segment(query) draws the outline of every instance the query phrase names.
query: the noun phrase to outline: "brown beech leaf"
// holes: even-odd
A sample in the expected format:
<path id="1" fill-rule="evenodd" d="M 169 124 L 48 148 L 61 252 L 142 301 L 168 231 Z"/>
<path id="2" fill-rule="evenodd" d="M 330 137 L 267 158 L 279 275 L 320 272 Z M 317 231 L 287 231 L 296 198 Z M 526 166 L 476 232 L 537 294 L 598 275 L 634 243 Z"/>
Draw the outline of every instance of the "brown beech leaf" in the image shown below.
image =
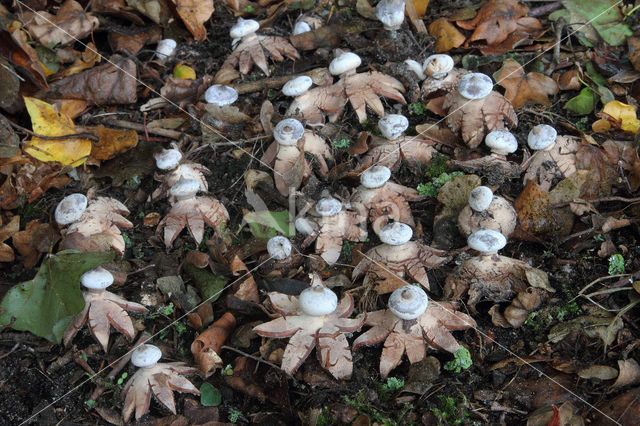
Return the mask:
<path id="1" fill-rule="evenodd" d="M 128 20 L 135 23 L 140 26 L 144 26 L 145 24 L 144 20 L 136 13 L 132 7 L 127 6 L 126 0 L 95 0 L 91 2 L 91 11 L 95 13 L 116 16 Z M 143 30 L 146 31 L 151 31 L 148 27 Z M 111 31 L 108 35 L 112 35 Z M 133 56 L 135 53 L 131 53 Z"/>
<path id="2" fill-rule="evenodd" d="M 12 239 L 13 245 L 20 254 L 25 257 L 24 264 L 25 268 L 32 268 L 37 264 L 40 257 L 43 253 L 48 253 L 51 248 L 60 238 L 58 234 L 54 229 L 50 223 L 41 224 L 38 220 L 33 220 L 26 224 L 25 230 L 15 233 Z"/>
<path id="3" fill-rule="evenodd" d="M 206 29 L 204 25 L 210 18 L 214 11 L 214 0 L 174 0 L 176 6 L 176 10 L 186 27 L 191 33 L 196 41 L 202 41 L 206 40 Z"/>
<path id="4" fill-rule="evenodd" d="M 548 77 L 543 74 L 535 72 L 526 73 L 521 65 L 515 59 L 508 59 L 504 61 L 502 68 L 498 72 L 496 78 L 497 83 L 506 89 L 505 96 L 512 104 L 514 108 L 519 108 L 529 103 L 548 105 L 552 104 L 548 97 L 554 95 L 558 92 L 558 85 L 552 78 Z"/>
<path id="5" fill-rule="evenodd" d="M 50 48 L 59 45 L 65 45 L 78 39 L 82 39 L 91 33 L 94 29 L 98 27 L 99 23 L 97 18 L 84 12 L 83 6 L 73 0 L 67 0 L 60 7 L 56 16 L 44 11 L 34 12 L 27 12 L 21 15 L 21 19 L 29 31 L 31 35 L 43 45 Z"/>
<path id="6" fill-rule="evenodd" d="M 133 60 L 116 55 L 109 59 L 115 66 L 109 63 L 93 68 L 65 78 L 52 84 L 48 96 L 53 97 L 72 99 L 82 99 L 93 105 L 126 104 L 136 103 L 137 99 L 137 67 Z"/>
<path id="7" fill-rule="evenodd" d="M 20 224 L 20 216 L 13 216 L 9 222 L 4 224 L 0 230 L 0 262 L 13 262 L 15 258 L 13 249 L 7 244 L 3 241 L 5 241 L 13 236 L 19 232 Z"/>
<path id="8" fill-rule="evenodd" d="M 230 268 L 234 276 L 245 276 L 243 281 L 234 285 L 234 289 L 235 291 L 234 296 L 244 301 L 255 303 L 259 302 L 258 288 L 250 271 L 238 255 L 235 255 L 230 265 Z"/>
<path id="9" fill-rule="evenodd" d="M 444 18 L 439 18 L 431 23 L 429 26 L 429 34 L 436 37 L 435 50 L 438 53 L 446 52 L 462 45 L 466 38 L 450 21 Z"/>
<path id="10" fill-rule="evenodd" d="M 29 44 L 30 38 L 19 21 L 13 21 L 4 28 L 0 28 L 0 57 L 6 58 L 17 68 L 19 73 L 25 76 L 38 87 L 46 89 L 48 87 L 44 68 L 35 49 Z"/>
<path id="11" fill-rule="evenodd" d="M 631 358 L 624 360 L 618 360 L 619 373 L 616 381 L 611 387 L 616 388 L 632 385 L 638 384 L 640 381 L 640 366 L 636 360 Z"/>
<path id="12" fill-rule="evenodd" d="M 474 19 L 467 21 L 458 21 L 457 23 L 461 28 L 475 31 L 467 41 L 468 43 L 479 40 L 485 40 L 488 46 L 500 43 L 507 39 L 510 34 L 520 29 L 519 18 L 526 17 L 529 11 L 527 7 L 519 3 L 519 0 L 490 0 L 480 9 Z"/>
<path id="13" fill-rule="evenodd" d="M 85 50 L 80 57 L 76 58 L 71 66 L 56 74 L 51 79 L 58 79 L 66 77 L 80 72 L 93 67 L 97 63 L 101 61 L 101 56 L 98 52 L 94 44 L 91 41 L 87 46 Z"/>
<path id="14" fill-rule="evenodd" d="M 92 143 L 91 153 L 88 161 L 93 165 L 102 161 L 111 159 L 122 153 L 123 153 L 136 146 L 138 142 L 138 136 L 136 132 L 131 130 L 115 129 L 106 128 L 102 125 L 92 127 L 86 127 L 84 130 L 92 133 L 98 137 L 98 141 Z"/>
<path id="15" fill-rule="evenodd" d="M 604 400 L 597 404 L 599 411 L 594 413 L 593 424 L 606 425 L 613 425 L 610 419 L 613 418 L 618 424 L 629 425 L 635 424 L 640 416 L 640 404 L 637 403 L 640 398 L 640 387 L 635 387 L 626 392 L 616 396 L 608 400 Z"/>
<path id="16" fill-rule="evenodd" d="M 131 56 L 135 55 L 146 45 L 158 42 L 162 37 L 162 31 L 160 27 L 154 27 L 150 28 L 144 27 L 133 33 L 126 32 L 109 32 L 108 36 L 108 40 L 113 52 L 121 52 Z"/>
<path id="17" fill-rule="evenodd" d="M 229 312 L 227 312 L 194 340 L 191 346 L 191 351 L 194 357 L 205 377 L 209 376 L 218 368 L 222 366 L 222 360 L 219 355 L 221 348 L 236 326 L 236 318 Z"/>

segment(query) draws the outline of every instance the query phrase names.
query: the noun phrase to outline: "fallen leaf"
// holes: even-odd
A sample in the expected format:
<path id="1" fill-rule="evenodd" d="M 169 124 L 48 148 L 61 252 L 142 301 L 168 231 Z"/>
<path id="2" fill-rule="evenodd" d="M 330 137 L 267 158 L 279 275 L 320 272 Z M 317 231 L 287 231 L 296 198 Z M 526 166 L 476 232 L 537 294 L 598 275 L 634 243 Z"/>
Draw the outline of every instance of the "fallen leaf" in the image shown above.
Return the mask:
<path id="1" fill-rule="evenodd" d="M 138 136 L 136 132 L 131 130 L 111 129 L 101 125 L 93 127 L 85 127 L 84 130 L 97 136 L 99 140 L 97 142 L 93 142 L 89 159 L 91 163 L 95 164 L 97 162 L 111 159 L 129 150 L 138 145 Z"/>
<path id="2" fill-rule="evenodd" d="M 448 51 L 462 45 L 466 38 L 450 21 L 444 18 L 439 18 L 431 23 L 429 26 L 429 34 L 436 37 L 435 48 L 435 52 L 439 53 Z"/>
<path id="3" fill-rule="evenodd" d="M 617 379 L 611 388 L 617 388 L 632 385 L 638 384 L 640 381 L 640 366 L 636 360 L 631 358 L 624 360 L 618 360 L 618 364 L 619 372 Z"/>
<path id="4" fill-rule="evenodd" d="M 376 9 L 370 5 L 370 3 L 366 0 L 356 0 L 356 10 L 359 15 L 367 19 L 376 21 L 378 20 L 376 14 Z"/>
<path id="5" fill-rule="evenodd" d="M 80 57 L 75 60 L 73 64 L 53 77 L 51 78 L 59 79 L 76 74 L 80 72 L 93 67 L 96 63 L 100 62 L 102 57 L 98 52 L 94 44 L 91 42 L 86 45 L 85 50 Z"/>
<path id="6" fill-rule="evenodd" d="M 602 112 L 616 121 L 620 128 L 624 131 L 634 133 L 638 133 L 640 130 L 640 122 L 636 115 L 636 109 L 634 106 L 625 104 L 616 100 L 606 103 Z"/>
<path id="7" fill-rule="evenodd" d="M 114 186 L 120 186 L 130 179 L 136 178 L 141 180 L 155 170 L 155 161 L 153 156 L 158 144 L 142 139 L 137 146 L 121 155 L 102 164 L 100 168 L 95 172 L 95 176 L 101 178 L 110 178 Z"/>
<path id="8" fill-rule="evenodd" d="M 60 343 L 64 332 L 73 317 L 83 309 L 84 303 L 79 280 L 83 273 L 98 266 L 113 261 L 115 253 L 86 253 L 77 251 L 67 250 L 50 256 L 44 260 L 34 279 L 16 285 L 7 292 L 0 304 L 0 324 L 7 325 L 16 330 L 27 331 L 56 343 Z"/>
<path id="9" fill-rule="evenodd" d="M 91 151 L 91 140 L 71 137 L 67 139 L 55 140 L 46 140 L 33 136 L 23 151 L 33 157 L 44 162 L 56 161 L 63 165 L 72 165 L 77 166 L 85 162 Z M 53 137 L 78 134 L 71 119 L 63 114 L 56 112 L 50 104 L 35 98 L 25 97 L 24 102 L 31 119 L 34 133 L 40 135 Z"/>
<path id="10" fill-rule="evenodd" d="M 140 26 L 144 26 L 145 24 L 144 20 L 136 13 L 135 13 L 133 8 L 126 5 L 124 0 L 95 0 L 91 2 L 91 11 L 95 13 L 116 16 L 130 21 Z M 148 27 L 143 30 L 150 31 Z M 133 55 L 136 53 L 130 53 Z"/>
<path id="11" fill-rule="evenodd" d="M 591 424 L 598 425 L 612 425 L 616 424 L 609 419 L 613 418 L 617 424 L 627 425 L 634 425 L 640 417 L 640 404 L 637 403 L 640 398 L 640 387 L 636 387 L 628 391 L 609 400 L 604 400 L 597 404 L 598 410 L 595 414 Z"/>
<path id="12" fill-rule="evenodd" d="M 230 265 L 231 271 L 234 276 L 239 277 L 238 280 L 242 279 L 242 281 L 234 284 L 234 296 L 243 301 L 254 303 L 259 303 L 258 289 L 254 279 L 250 271 L 242 260 L 236 255 L 235 255 Z"/>
<path id="13" fill-rule="evenodd" d="M 158 42 L 162 37 L 162 30 L 158 27 L 145 27 L 137 29 L 137 32 L 131 33 L 127 30 L 127 32 L 110 31 L 108 35 L 108 40 L 113 52 L 117 53 L 120 52 L 133 56 L 137 54 L 145 45 Z"/>
<path id="14" fill-rule="evenodd" d="M 0 262 L 13 262 L 15 258 L 13 249 L 7 244 L 4 241 L 11 237 L 19 231 L 20 227 L 20 216 L 13 216 L 9 222 L 3 225 L 0 229 Z"/>
<path id="15" fill-rule="evenodd" d="M 62 79 L 51 84 L 48 96 L 57 98 L 76 99 L 84 100 L 93 105 L 130 104 L 137 102 L 137 67 L 133 60 L 118 55 L 114 55 L 110 58 L 110 62 Z"/>
<path id="16" fill-rule="evenodd" d="M 6 58 L 17 68 L 19 73 L 26 77 L 37 86 L 44 89 L 48 88 L 45 71 L 36 51 L 29 43 L 30 38 L 19 21 L 13 21 L 6 26 L 0 24 L 0 57 Z"/>
<path id="17" fill-rule="evenodd" d="M 425 16 L 430 0 L 411 0 L 413 4 L 417 14 L 418 18 L 422 18 Z"/>
<path id="18" fill-rule="evenodd" d="M 18 153 L 20 141 L 9 121 L 4 115 L 0 114 L 0 158 L 8 158 L 12 157 Z M 2 78 L 0 74 L 0 80 Z"/>
<path id="19" fill-rule="evenodd" d="M 21 15 L 21 19 L 29 31 L 31 35 L 43 45 L 52 48 L 59 45 L 64 45 L 77 40 L 82 39 L 91 33 L 94 29 L 98 27 L 99 23 L 97 18 L 85 12 L 82 6 L 77 2 L 73 0 L 67 0 L 60 7 L 56 16 L 44 11 L 34 12 L 27 12 Z"/>
<path id="20" fill-rule="evenodd" d="M 194 69 L 182 63 L 180 63 L 175 65 L 173 72 L 173 78 L 194 80 L 196 78 L 196 74 Z"/>
<path id="21" fill-rule="evenodd" d="M 127 0 L 127 5 L 132 7 L 150 19 L 155 23 L 164 26 L 167 24 L 170 19 L 173 19 L 173 14 L 169 13 L 164 13 L 162 12 L 171 10 L 167 0 Z"/>
<path id="22" fill-rule="evenodd" d="M 528 103 L 552 105 L 548 97 L 554 95 L 558 92 L 558 86 L 553 79 L 540 73 L 534 72 L 526 73 L 521 65 L 515 59 L 506 59 L 503 64 L 502 68 L 498 71 L 495 77 L 497 83 L 506 89 L 505 96 L 512 104 L 514 108 L 519 108 Z"/>
<path id="23" fill-rule="evenodd" d="M 176 10 L 186 27 L 193 36 L 196 41 L 205 41 L 207 34 L 204 25 L 210 18 L 214 11 L 214 0 L 173 0 L 176 5 Z"/>
<path id="24" fill-rule="evenodd" d="M 8 112 L 14 112 L 18 108 L 17 105 L 20 101 L 19 93 L 20 89 L 20 80 L 13 66 L 7 61 L 0 56 L 0 107 Z"/>
<path id="25" fill-rule="evenodd" d="M 13 245 L 20 254 L 25 257 L 24 266 L 27 270 L 37 265 L 41 255 L 50 251 L 53 246 L 60 238 L 60 237 L 51 224 L 45 223 L 40 224 L 38 220 L 33 220 L 26 224 L 25 230 L 17 232 L 13 235 L 12 240 Z"/>
<path id="26" fill-rule="evenodd" d="M 628 55 L 631 62 L 633 66 L 636 71 L 640 71 L 640 37 L 627 37 L 628 51 Z"/>
<path id="27" fill-rule="evenodd" d="M 606 42 L 612 46 L 619 46 L 625 43 L 627 37 L 633 35 L 633 31 L 624 23 L 624 18 L 620 10 L 619 5 L 615 0 L 562 0 L 562 4 L 566 9 L 558 10 L 549 15 L 549 19 L 554 21 L 560 18 L 564 18 L 573 32 L 577 32 L 582 43 L 590 46 L 598 43 L 599 39 L 598 35 Z"/>
<path id="28" fill-rule="evenodd" d="M 478 12 L 474 19 L 467 21 L 458 21 L 457 23 L 461 28 L 474 31 L 467 41 L 467 43 L 480 40 L 485 40 L 488 45 L 494 45 L 503 42 L 512 33 L 520 29 L 521 25 L 518 20 L 527 16 L 530 9 L 519 3 L 518 0 L 489 0 Z"/>
<path id="29" fill-rule="evenodd" d="M 595 96 L 593 92 L 589 87 L 584 87 L 578 95 L 568 100 L 563 107 L 563 109 L 566 109 L 578 115 L 587 115 L 594 111 L 595 103 Z"/>
<path id="30" fill-rule="evenodd" d="M 573 69 L 566 72 L 559 76 L 557 82 L 560 90 L 578 90 L 582 87 L 581 75 L 577 69 Z M 558 74 L 554 74 L 555 77 Z"/>

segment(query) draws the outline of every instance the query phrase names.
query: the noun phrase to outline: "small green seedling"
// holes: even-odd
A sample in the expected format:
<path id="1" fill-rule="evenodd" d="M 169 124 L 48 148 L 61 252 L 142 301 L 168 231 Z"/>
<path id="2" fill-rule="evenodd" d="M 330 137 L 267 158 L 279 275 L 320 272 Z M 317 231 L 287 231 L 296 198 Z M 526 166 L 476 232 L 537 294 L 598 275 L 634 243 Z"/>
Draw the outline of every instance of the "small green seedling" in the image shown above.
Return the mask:
<path id="1" fill-rule="evenodd" d="M 381 400 L 384 401 L 390 400 L 391 396 L 403 388 L 405 384 L 404 380 L 393 377 L 388 377 L 386 383 L 380 384 L 378 386 L 378 394 Z"/>
<path id="2" fill-rule="evenodd" d="M 620 254 L 615 254 L 609 257 L 609 264 L 608 271 L 609 275 L 616 275 L 625 273 L 625 261 L 624 257 Z"/>
<path id="3" fill-rule="evenodd" d="M 350 139 L 346 138 L 342 138 L 342 139 L 335 141 L 331 142 L 334 149 L 345 149 L 350 147 L 351 143 Z"/>
<path id="4" fill-rule="evenodd" d="M 455 373 L 459 373 L 463 370 L 470 368 L 473 363 L 471 358 L 470 353 L 465 347 L 461 346 L 454 355 L 454 360 L 448 362 L 444 365 L 444 369 L 448 371 L 454 371 Z"/>
<path id="5" fill-rule="evenodd" d="M 220 374 L 223 376 L 232 376 L 234 372 L 232 366 L 229 364 L 228 363 L 225 367 L 220 370 Z"/>
<path id="6" fill-rule="evenodd" d="M 410 115 L 420 115 L 424 114 L 427 110 L 426 105 L 423 103 L 419 102 L 415 102 L 408 105 L 408 110 Z"/>
<path id="7" fill-rule="evenodd" d="M 231 423 L 236 423 L 242 416 L 242 412 L 234 408 L 230 408 L 229 410 L 228 419 Z"/>

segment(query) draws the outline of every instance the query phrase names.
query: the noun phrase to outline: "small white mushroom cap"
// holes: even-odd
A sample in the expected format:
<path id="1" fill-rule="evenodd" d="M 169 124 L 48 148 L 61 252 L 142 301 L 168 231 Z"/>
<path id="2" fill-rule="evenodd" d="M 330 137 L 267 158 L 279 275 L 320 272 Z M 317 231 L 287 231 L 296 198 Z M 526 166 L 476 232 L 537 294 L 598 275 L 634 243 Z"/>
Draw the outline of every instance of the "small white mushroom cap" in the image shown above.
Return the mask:
<path id="1" fill-rule="evenodd" d="M 177 44 L 176 40 L 170 39 L 164 39 L 157 42 L 156 53 L 157 57 L 161 60 L 165 60 L 172 56 L 176 50 Z"/>
<path id="2" fill-rule="evenodd" d="M 273 135 L 278 144 L 282 145 L 291 146 L 296 145 L 299 140 L 304 136 L 304 128 L 301 122 L 293 118 L 288 118 L 279 122 L 274 128 Z"/>
<path id="3" fill-rule="evenodd" d="M 238 92 L 233 88 L 229 86 L 218 84 L 214 84 L 207 89 L 205 93 L 205 102 L 219 106 L 223 106 L 231 104 L 235 102 L 238 98 Z"/>
<path id="4" fill-rule="evenodd" d="M 507 241 L 505 236 L 499 232 L 492 230 L 483 229 L 485 230 L 480 230 L 473 233 L 469 236 L 467 241 L 469 246 L 473 249 L 483 253 L 494 253 L 501 249 L 505 246 Z"/>
<path id="5" fill-rule="evenodd" d="M 169 191 L 171 196 L 179 200 L 183 200 L 192 197 L 196 195 L 200 187 L 200 183 L 195 179 L 184 179 L 182 176 L 179 181 L 172 186 Z"/>
<path id="6" fill-rule="evenodd" d="M 404 62 L 411 71 L 415 73 L 419 80 L 423 80 L 427 77 L 426 76 L 423 70 L 423 66 L 416 61 L 411 59 L 408 59 L 404 61 Z"/>
<path id="7" fill-rule="evenodd" d="M 530 131 L 527 139 L 528 145 L 531 149 L 536 150 L 543 150 L 551 146 L 555 143 L 557 136 L 557 132 L 552 126 L 545 124 L 540 124 L 533 127 Z"/>
<path id="8" fill-rule="evenodd" d="M 254 33 L 260 28 L 260 24 L 256 21 L 251 19 L 246 19 L 239 18 L 237 23 L 233 26 L 230 31 L 230 35 L 232 39 L 238 39 Z"/>
<path id="9" fill-rule="evenodd" d="M 298 21 L 295 25 L 293 31 L 293 35 L 296 35 L 304 33 L 309 32 L 312 30 L 310 26 L 307 22 L 302 21 Z"/>
<path id="10" fill-rule="evenodd" d="M 309 235 L 313 233 L 315 229 L 316 226 L 314 222 L 308 219 L 300 217 L 295 220 L 294 224 L 297 232 L 298 232 L 304 235 Z"/>
<path id="11" fill-rule="evenodd" d="M 388 224 L 381 229 L 379 233 L 379 237 L 382 242 L 386 244 L 395 246 L 404 244 L 408 242 L 413 236 L 413 232 L 410 226 L 406 224 L 399 222 L 394 222 L 389 224 Z"/>
<path id="12" fill-rule="evenodd" d="M 99 267 L 88 271 L 81 275 L 80 280 L 81 284 L 86 288 L 92 290 L 103 290 L 113 284 L 114 278 L 112 274 L 108 271 L 101 267 Z"/>
<path id="13" fill-rule="evenodd" d="M 468 204 L 474 211 L 479 212 L 485 211 L 489 206 L 493 199 L 493 194 L 492 190 L 488 187 L 484 186 L 479 186 L 470 191 L 468 199 Z"/>
<path id="14" fill-rule="evenodd" d="M 276 236 L 269 239 L 267 243 L 267 249 L 269 256 L 277 260 L 282 260 L 287 258 L 291 255 L 292 247 L 291 242 L 286 237 L 280 236 Z"/>
<path id="15" fill-rule="evenodd" d="M 495 130 L 487 134 L 485 138 L 485 145 L 490 148 L 493 153 L 500 155 L 507 155 L 516 151 L 518 146 L 518 142 L 513 134 L 507 130 L 503 129 Z"/>
<path id="16" fill-rule="evenodd" d="M 360 179 L 361 184 L 366 188 L 371 189 L 378 188 L 382 186 L 390 179 L 391 175 L 391 171 L 388 167 L 379 165 L 374 166 L 370 167 L 361 174 Z"/>
<path id="17" fill-rule="evenodd" d="M 336 310 L 338 301 L 337 295 L 331 290 L 319 284 L 316 284 L 302 291 L 298 299 L 300 307 L 305 314 L 312 316 L 321 316 L 330 314 Z"/>
<path id="18" fill-rule="evenodd" d="M 381 118 L 378 122 L 378 127 L 383 136 L 389 140 L 393 140 L 399 137 L 407 129 L 409 125 L 409 121 L 405 116 L 398 114 L 388 114 Z"/>
<path id="19" fill-rule="evenodd" d="M 329 70 L 332 75 L 340 75 L 356 69 L 361 63 L 361 58 L 357 54 L 350 52 L 344 52 L 330 62 Z"/>
<path id="20" fill-rule="evenodd" d="M 428 297 L 425 291 L 419 287 L 411 285 L 406 285 L 395 290 L 391 295 L 388 302 L 388 306 L 392 313 L 397 317 L 404 320 L 412 320 L 417 318 L 426 311 L 428 304 Z"/>
<path id="21" fill-rule="evenodd" d="M 150 367 L 155 365 L 161 359 L 162 355 L 161 350 L 157 347 L 153 345 L 148 344 L 144 344 L 137 347 L 133 352 L 131 356 L 131 361 L 133 365 L 139 368 Z"/>
<path id="22" fill-rule="evenodd" d="M 424 62 L 423 65 L 423 70 L 425 74 L 432 77 L 436 79 L 441 79 L 445 77 L 454 67 L 454 62 L 452 57 L 448 55 L 444 54 L 437 54 L 429 56 Z"/>
<path id="23" fill-rule="evenodd" d="M 376 7 L 376 17 L 383 23 L 385 30 L 394 31 L 399 29 L 404 21 L 405 11 L 405 4 L 404 0 L 381 0 Z"/>
<path id="24" fill-rule="evenodd" d="M 182 155 L 180 151 L 176 149 L 164 149 L 155 155 L 156 165 L 158 169 L 163 170 L 172 170 L 176 168 L 179 164 L 180 160 L 182 159 Z"/>
<path id="25" fill-rule="evenodd" d="M 458 93 L 465 98 L 471 100 L 482 99 L 489 95 L 493 89 L 493 82 L 490 77 L 482 73 L 470 73 L 463 76 L 458 83 Z"/>
<path id="26" fill-rule="evenodd" d="M 78 220 L 84 212 L 87 206 L 88 201 L 86 195 L 75 193 L 67 196 L 60 201 L 56 208 L 54 215 L 56 222 L 60 225 L 66 225 L 74 222 Z"/>
<path id="27" fill-rule="evenodd" d="M 338 200 L 332 197 L 326 197 L 328 198 L 323 198 L 319 200 L 316 204 L 315 208 L 317 213 L 324 217 L 327 216 L 333 216 L 339 213 L 342 209 L 342 203 Z"/>
<path id="28" fill-rule="evenodd" d="M 283 86 L 282 91 L 284 95 L 292 97 L 298 96 L 306 92 L 312 85 L 313 81 L 309 76 L 300 76 L 290 80 Z"/>

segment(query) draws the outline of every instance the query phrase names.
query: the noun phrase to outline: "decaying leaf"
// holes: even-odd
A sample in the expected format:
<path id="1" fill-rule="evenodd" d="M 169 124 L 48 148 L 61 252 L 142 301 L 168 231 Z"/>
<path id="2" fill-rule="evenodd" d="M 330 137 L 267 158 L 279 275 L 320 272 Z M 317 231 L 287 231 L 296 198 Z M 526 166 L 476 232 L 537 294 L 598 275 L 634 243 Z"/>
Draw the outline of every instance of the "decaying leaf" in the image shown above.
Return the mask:
<path id="1" fill-rule="evenodd" d="M 636 360 L 632 358 L 629 358 L 625 360 L 618 360 L 619 373 L 615 382 L 612 386 L 613 388 L 617 388 L 625 386 L 634 385 L 640 383 L 640 366 Z"/>
<path id="2" fill-rule="evenodd" d="M 461 347 L 450 332 L 454 330 L 462 330 L 475 327 L 476 323 L 470 316 L 456 310 L 452 303 L 430 302 L 424 313 L 414 320 L 404 320 L 397 317 L 389 310 L 383 310 L 367 313 L 365 324 L 373 327 L 359 336 L 353 343 L 353 349 L 357 350 L 360 346 L 371 345 L 384 341 L 384 346 L 380 360 L 380 374 L 385 379 L 391 371 L 400 364 L 403 355 L 405 352 L 411 364 L 425 359 L 427 346 L 452 353 L 454 353 Z"/>
<path id="3" fill-rule="evenodd" d="M 490 0 L 480 9 L 474 19 L 467 21 L 458 21 L 457 23 L 461 28 L 474 31 L 467 41 L 469 43 L 480 40 L 485 40 L 487 45 L 496 45 L 505 41 L 514 32 L 526 30 L 533 27 L 539 27 L 538 19 L 526 17 L 530 9 L 525 6 L 520 4 L 518 0 Z"/>
<path id="4" fill-rule="evenodd" d="M 289 374 L 293 374 L 307 358 L 313 349 L 317 346 L 317 352 L 321 365 L 337 379 L 350 378 L 352 371 L 352 357 L 345 334 L 360 329 L 366 319 L 362 315 L 352 319 L 348 317 L 354 309 L 354 303 L 351 295 L 347 292 L 332 313 L 320 316 L 312 316 L 305 313 L 299 305 L 297 296 L 290 296 L 280 293 L 269 293 L 269 299 L 274 309 L 279 313 L 280 317 L 253 328 L 255 333 L 265 337 L 282 338 L 290 337 L 282 362 L 282 369 Z M 322 286 L 322 282 L 317 274 L 314 274 L 313 283 Z"/>
<path id="5" fill-rule="evenodd" d="M 0 262 L 13 262 L 15 259 L 13 248 L 4 242 L 9 238 L 19 232 L 20 226 L 20 216 L 13 216 L 7 223 L 3 224 L 2 228 L 0 228 Z"/>
<path id="6" fill-rule="evenodd" d="M 241 300 L 252 303 L 259 303 L 259 298 L 258 289 L 255 280 L 253 276 L 248 268 L 238 255 L 235 255 L 230 265 L 231 272 L 235 276 L 240 276 L 245 278 L 243 280 L 234 284 L 234 296 Z"/>
<path id="7" fill-rule="evenodd" d="M 59 234 L 56 232 L 51 224 L 45 223 L 41 224 L 38 220 L 34 220 L 27 223 L 23 231 L 16 232 L 12 237 L 12 242 L 17 251 L 24 257 L 24 267 L 28 269 L 37 265 L 41 255 L 50 252 L 52 247 L 60 238 Z"/>
<path id="8" fill-rule="evenodd" d="M 589 337 L 599 337 L 605 347 L 613 344 L 618 332 L 625 326 L 621 318 L 614 317 L 604 312 L 597 313 L 599 314 L 586 315 L 563 322 L 552 327 L 549 331 L 548 336 L 548 340 L 553 343 L 560 342 L 572 332 L 578 332 L 583 333 Z"/>
<path id="9" fill-rule="evenodd" d="M 36 50 L 29 44 L 30 38 L 22 25 L 19 21 L 14 21 L 4 28 L 0 28 L 0 50 L 2 58 L 7 58 L 18 68 L 18 72 L 24 75 L 37 86 L 45 89 L 48 88 L 44 67 L 40 61 Z M 14 73 L 8 72 L 3 82 L 5 84 L 13 83 L 17 86 L 8 86 L 4 89 L 10 91 L 5 94 L 13 92 L 17 94 L 19 83 Z M 9 100 L 3 99 L 0 104 L 3 104 Z M 7 72 L 11 68 L 5 68 Z M 10 67 L 9 62 L 6 66 Z"/>
<path id="10" fill-rule="evenodd" d="M 84 12 L 83 6 L 73 0 L 66 0 L 60 7 L 56 16 L 44 11 L 32 12 L 27 12 L 21 15 L 21 19 L 33 37 L 37 39 L 43 45 L 51 48 L 57 45 L 65 45 L 75 40 L 82 39 L 91 33 L 94 29 L 98 27 L 98 18 Z"/>
<path id="11" fill-rule="evenodd" d="M 214 11 L 214 0 L 173 0 L 176 5 L 176 10 L 179 16 L 196 41 L 200 41 L 201 42 L 206 40 L 206 29 L 204 25 L 210 18 Z"/>
<path id="12" fill-rule="evenodd" d="M 435 52 L 440 53 L 449 51 L 462 45 L 465 41 L 466 37 L 448 20 L 444 18 L 440 18 L 433 21 L 429 26 L 429 34 L 436 37 L 435 48 Z"/>
<path id="13" fill-rule="evenodd" d="M 85 100 L 91 105 L 131 104 L 137 102 L 137 67 L 133 60 L 116 55 L 110 57 L 110 62 L 62 79 L 51 84 L 48 95 L 52 97 Z"/>
<path id="14" fill-rule="evenodd" d="M 205 331 L 196 338 L 191 345 L 191 351 L 197 364 L 198 364 L 202 373 L 208 378 L 218 368 L 222 366 L 223 362 L 219 355 L 220 351 L 226 340 L 234 329 L 236 324 L 236 319 L 230 312 L 226 312 L 221 318 L 216 321 Z"/>
<path id="15" fill-rule="evenodd" d="M 640 129 L 640 120 L 638 120 L 636 113 L 636 109 L 634 106 L 625 104 L 616 100 L 609 102 L 604 106 L 602 113 L 606 116 L 604 117 L 612 119 L 617 126 L 624 131 L 632 133 L 637 133 Z"/>
<path id="16" fill-rule="evenodd" d="M 512 103 L 513 107 L 517 109 L 529 103 L 548 105 L 552 104 L 548 97 L 554 95 L 558 92 L 558 87 L 555 81 L 551 78 L 536 72 L 525 73 L 523 68 L 514 58 L 505 60 L 501 69 L 497 72 L 496 79 L 496 83 L 506 88 L 505 97 Z"/>
<path id="17" fill-rule="evenodd" d="M 136 132 L 131 130 L 115 129 L 111 129 L 101 125 L 92 127 L 85 127 L 84 130 L 93 134 L 98 137 L 98 141 L 92 143 L 91 152 L 89 158 L 89 163 L 94 163 L 111 159 L 125 152 L 134 147 L 138 144 L 138 136 Z"/>

